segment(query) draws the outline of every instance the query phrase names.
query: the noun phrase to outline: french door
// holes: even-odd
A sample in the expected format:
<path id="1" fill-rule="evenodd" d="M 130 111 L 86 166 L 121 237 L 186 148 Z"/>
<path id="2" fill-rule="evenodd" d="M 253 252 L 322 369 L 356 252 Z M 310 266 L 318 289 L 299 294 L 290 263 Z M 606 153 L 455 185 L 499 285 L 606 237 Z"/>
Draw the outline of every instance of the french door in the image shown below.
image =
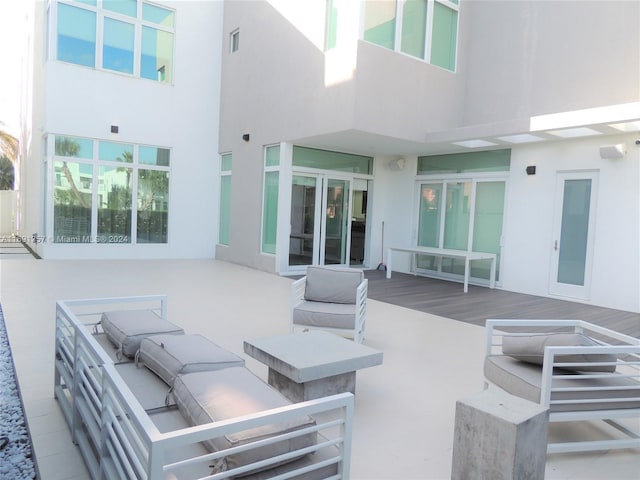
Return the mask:
<path id="1" fill-rule="evenodd" d="M 551 294 L 585 300 L 589 298 L 593 250 L 595 212 L 598 172 L 558 172 L 556 188 L 556 207 L 553 232 L 549 290 Z"/>
<path id="2" fill-rule="evenodd" d="M 347 265 L 350 248 L 351 210 L 350 198 L 352 185 L 352 180 L 319 174 L 294 174 L 292 178 L 291 219 L 291 226 L 289 244 L 289 265 L 291 270 L 310 265 Z"/>
<path id="3" fill-rule="evenodd" d="M 419 202 L 417 226 L 417 245 L 440 248 L 493 253 L 497 254 L 496 278 L 499 279 L 501 255 L 501 247 L 506 181 L 501 179 L 481 178 L 483 179 L 459 179 L 424 181 L 418 183 Z M 451 258 L 441 259 L 431 256 L 418 256 L 416 267 L 419 273 L 447 277 L 460 277 L 464 275 L 464 260 Z M 471 275 L 474 279 L 488 282 L 490 277 L 490 261 L 476 261 L 471 269 Z"/>

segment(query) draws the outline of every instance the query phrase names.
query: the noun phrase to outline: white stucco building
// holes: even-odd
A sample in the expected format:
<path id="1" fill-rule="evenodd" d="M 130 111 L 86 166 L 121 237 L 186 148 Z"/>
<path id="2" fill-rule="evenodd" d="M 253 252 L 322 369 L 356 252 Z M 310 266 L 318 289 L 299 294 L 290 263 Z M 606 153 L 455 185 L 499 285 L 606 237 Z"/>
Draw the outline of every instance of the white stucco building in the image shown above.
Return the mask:
<path id="1" fill-rule="evenodd" d="M 490 252 L 498 255 L 498 288 L 638 312 L 640 308 L 640 92 L 640 3 L 624 1 L 356 0 L 119 2 L 61 0 L 37 4 L 33 40 L 33 67 L 25 127 L 26 146 L 21 197 L 21 234 L 45 239 L 34 247 L 44 258 L 216 258 L 282 274 L 300 273 L 307 265 L 329 263 L 376 268 L 384 259 L 384 247 L 418 245 Z M 461 278 L 461 264 L 446 258 L 439 270 L 432 258 L 424 256 L 415 265 L 421 273 L 455 279 Z M 488 264 L 478 263 L 471 271 L 472 281 L 483 285 L 488 281 Z M 394 265 L 408 272 L 409 258 L 398 257 Z"/>

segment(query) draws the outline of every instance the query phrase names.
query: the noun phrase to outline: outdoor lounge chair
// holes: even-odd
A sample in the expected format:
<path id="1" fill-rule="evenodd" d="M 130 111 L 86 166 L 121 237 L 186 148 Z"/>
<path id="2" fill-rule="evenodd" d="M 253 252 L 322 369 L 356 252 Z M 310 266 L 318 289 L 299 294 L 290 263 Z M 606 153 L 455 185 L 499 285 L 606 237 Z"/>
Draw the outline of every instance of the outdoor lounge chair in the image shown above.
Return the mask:
<path id="1" fill-rule="evenodd" d="M 555 453 L 632 448 L 640 448 L 640 340 L 590 323 L 578 320 L 486 320 L 486 354 L 484 364 L 484 374 L 487 385 L 492 384 L 515 396 L 537 403 L 549 410 L 549 422 L 602 421 L 614 428 L 600 431 L 604 438 L 548 443 L 547 453 Z"/>
<path id="2" fill-rule="evenodd" d="M 368 282 L 362 270 L 340 267 L 316 266 L 309 266 L 305 277 L 293 282 L 291 289 L 291 333 L 297 328 L 305 330 L 318 329 L 332 332 L 352 338 L 356 343 L 362 343 L 365 335 L 366 306 Z"/>

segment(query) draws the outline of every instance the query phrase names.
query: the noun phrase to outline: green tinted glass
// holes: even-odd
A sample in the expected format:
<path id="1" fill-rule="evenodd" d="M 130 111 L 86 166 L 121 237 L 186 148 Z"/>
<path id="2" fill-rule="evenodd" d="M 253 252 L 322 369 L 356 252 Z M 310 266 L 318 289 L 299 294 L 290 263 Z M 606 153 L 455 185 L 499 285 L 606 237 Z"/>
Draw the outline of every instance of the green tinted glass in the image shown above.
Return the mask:
<path id="1" fill-rule="evenodd" d="M 401 50 L 405 53 L 420 58 L 424 58 L 425 54 L 426 23 L 427 9 L 427 0 L 407 0 L 404 5 L 402 20 L 402 27 Z"/>
<path id="2" fill-rule="evenodd" d="M 262 251 L 265 253 L 276 254 L 276 239 L 277 233 L 279 178 L 279 172 L 265 172 L 263 207 Z"/>
<path id="3" fill-rule="evenodd" d="M 392 0 L 383 1 L 377 0 L 367 0 L 365 7 L 365 23 L 364 38 L 365 40 L 390 49 L 394 49 L 395 39 L 396 7 L 396 2 Z"/>
<path id="4" fill-rule="evenodd" d="M 280 162 L 280 145 L 276 146 L 270 146 L 266 148 L 265 159 L 265 166 L 268 167 L 279 166 Z"/>
<path id="5" fill-rule="evenodd" d="M 230 219 L 231 197 L 231 178 L 230 174 L 225 176 L 221 177 L 220 192 L 220 207 L 219 230 L 219 243 L 223 245 L 229 245 L 230 231 Z"/>
<path id="6" fill-rule="evenodd" d="M 373 165 L 373 158 L 371 157 L 328 151 L 294 146 L 293 151 L 293 166 L 308 167 L 329 170 L 342 171 L 354 173 L 371 174 Z"/>
<path id="7" fill-rule="evenodd" d="M 479 172 L 488 172 L 509 171 L 510 167 L 510 149 L 500 150 L 444 155 L 439 155 L 418 157 L 418 175 L 425 174 L 456 173 Z"/>
<path id="8" fill-rule="evenodd" d="M 432 35 L 431 58 L 430 63 L 452 71 L 455 71 L 457 27 L 457 12 L 438 3 L 435 3 L 434 8 L 433 30 Z"/>
<path id="9" fill-rule="evenodd" d="M 232 154 L 223 154 L 221 157 L 221 171 L 224 172 L 230 172 L 232 169 Z"/>

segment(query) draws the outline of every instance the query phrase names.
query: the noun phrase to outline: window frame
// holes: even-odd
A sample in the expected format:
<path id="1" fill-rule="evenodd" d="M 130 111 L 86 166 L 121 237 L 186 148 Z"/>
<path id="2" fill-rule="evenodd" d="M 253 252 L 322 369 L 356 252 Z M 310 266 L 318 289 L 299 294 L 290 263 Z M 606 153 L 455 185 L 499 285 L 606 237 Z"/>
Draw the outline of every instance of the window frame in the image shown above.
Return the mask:
<path id="1" fill-rule="evenodd" d="M 426 9 L 424 51 L 424 56 L 420 57 L 404 52 L 402 48 L 402 31 L 405 5 L 408 0 L 395 0 L 396 10 L 394 21 L 394 44 L 392 49 L 369 40 L 365 39 L 365 25 L 367 2 L 363 2 L 363 8 L 361 20 L 361 30 L 359 38 L 368 43 L 383 48 L 388 49 L 411 58 L 421 60 L 435 67 L 454 73 L 457 71 L 457 64 L 459 44 L 459 30 L 460 0 L 425 0 L 426 4 Z M 450 69 L 434 63 L 432 63 L 433 29 L 435 10 L 436 3 L 456 13 L 456 25 L 455 44 L 453 54 L 453 68 Z"/>
<path id="2" fill-rule="evenodd" d="M 170 197 L 172 169 L 170 160 L 167 166 L 139 163 L 139 147 L 151 147 L 168 150 L 170 159 L 173 151 L 170 147 L 124 142 L 115 142 L 109 139 L 92 138 L 66 134 L 51 133 L 46 136 L 47 153 L 46 161 L 48 165 L 46 169 L 47 175 L 45 202 L 48 221 L 45 226 L 46 237 L 53 245 L 63 245 L 71 243 L 78 243 L 84 245 L 137 245 L 168 245 L 170 240 L 169 223 L 171 206 Z M 55 217 L 56 167 L 56 162 L 71 162 L 91 166 L 92 177 L 91 181 L 90 230 L 88 241 L 57 241 L 61 235 L 56 235 L 54 221 Z M 131 205 L 130 209 L 131 215 L 129 236 L 131 241 L 124 241 L 114 235 L 113 241 L 99 241 L 100 234 L 98 230 L 99 213 L 100 207 L 99 196 L 105 193 L 100 190 L 101 181 L 100 167 L 107 167 L 126 168 L 131 170 Z M 141 170 L 151 170 L 167 172 L 168 176 L 167 195 L 167 229 L 165 242 L 139 242 L 138 237 L 137 217 L 139 212 L 138 201 L 139 190 L 138 179 Z M 91 158 L 84 157 L 57 155 L 55 145 L 57 137 L 92 142 L 91 149 Z M 100 142 L 107 143 L 129 145 L 133 146 L 132 161 L 100 160 Z"/>
<path id="3" fill-rule="evenodd" d="M 136 11 L 136 17 L 104 8 L 101 1 L 94 5 L 74 0 L 59 0 L 52 2 L 55 6 L 48 10 L 47 35 L 48 44 L 47 51 L 47 59 L 63 63 L 126 76 L 141 79 L 150 80 L 160 84 L 169 85 L 174 85 L 175 61 L 176 10 L 163 5 L 161 6 L 145 0 L 137 0 Z M 93 66 L 59 59 L 58 26 L 60 5 L 94 13 L 95 17 L 94 59 Z M 104 67 L 105 27 L 106 19 L 122 22 L 133 25 L 134 29 L 133 60 L 133 68 L 131 73 Z M 142 75 L 142 57 L 143 31 L 145 27 L 168 33 L 171 37 L 171 63 L 169 71 L 163 69 L 163 77 L 170 80 L 151 79 Z M 172 27 L 144 19 L 143 12 L 145 4 L 171 12 L 173 18 Z"/>

